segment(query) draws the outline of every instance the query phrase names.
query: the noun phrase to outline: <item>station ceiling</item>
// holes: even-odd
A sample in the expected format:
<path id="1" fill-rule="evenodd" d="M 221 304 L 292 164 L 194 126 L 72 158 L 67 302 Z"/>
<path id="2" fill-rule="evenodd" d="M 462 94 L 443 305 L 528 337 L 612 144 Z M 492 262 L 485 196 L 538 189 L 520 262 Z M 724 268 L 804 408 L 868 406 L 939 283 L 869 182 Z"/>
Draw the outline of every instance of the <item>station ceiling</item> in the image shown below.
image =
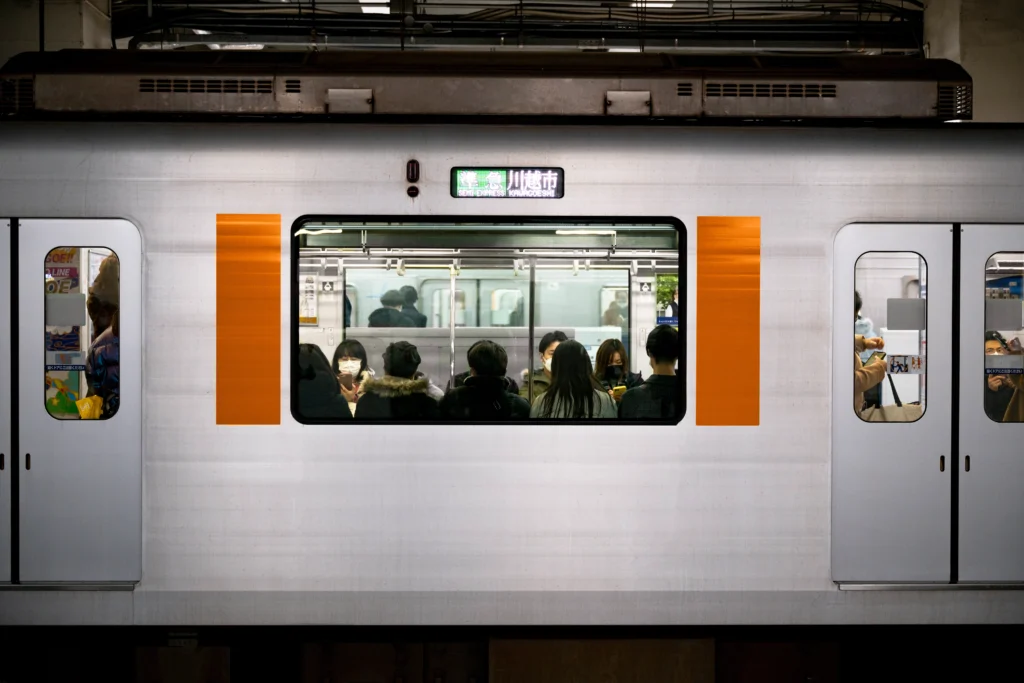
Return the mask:
<path id="1" fill-rule="evenodd" d="M 291 0 L 114 0 L 112 16 L 114 37 L 142 49 L 235 50 L 429 49 L 514 50 L 734 52 L 905 54 L 921 54 L 924 4 L 921 0 Z"/>

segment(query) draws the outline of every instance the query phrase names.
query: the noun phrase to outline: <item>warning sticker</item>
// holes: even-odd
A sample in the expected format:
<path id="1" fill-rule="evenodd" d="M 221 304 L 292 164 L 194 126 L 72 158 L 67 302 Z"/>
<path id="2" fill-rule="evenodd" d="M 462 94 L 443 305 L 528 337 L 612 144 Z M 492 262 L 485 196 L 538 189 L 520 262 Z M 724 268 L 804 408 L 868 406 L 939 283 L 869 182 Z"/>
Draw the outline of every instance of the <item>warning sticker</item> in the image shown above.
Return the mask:
<path id="1" fill-rule="evenodd" d="M 888 374 L 925 374 L 925 357 L 917 355 L 896 355 L 888 357 Z"/>

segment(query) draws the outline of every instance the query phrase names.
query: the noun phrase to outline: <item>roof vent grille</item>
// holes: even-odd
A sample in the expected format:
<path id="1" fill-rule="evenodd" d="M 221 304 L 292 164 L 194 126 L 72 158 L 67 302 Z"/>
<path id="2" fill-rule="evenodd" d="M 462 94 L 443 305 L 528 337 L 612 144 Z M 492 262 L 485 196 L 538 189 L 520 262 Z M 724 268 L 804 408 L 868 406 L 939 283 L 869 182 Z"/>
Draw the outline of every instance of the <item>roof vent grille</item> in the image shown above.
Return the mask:
<path id="1" fill-rule="evenodd" d="M 693 95 L 694 85 L 690 82 L 682 82 L 677 84 L 677 96 L 682 97 L 689 97 Z"/>
<path id="2" fill-rule="evenodd" d="M 34 95 L 34 78 L 26 78 L 8 79 L 0 80 L 0 114 L 8 115 L 31 111 L 35 110 Z"/>
<path id="3" fill-rule="evenodd" d="M 139 93 L 146 93 L 213 94 L 273 94 L 273 89 L 272 79 L 211 79 L 163 78 L 141 78 L 139 82 Z"/>
<path id="4" fill-rule="evenodd" d="M 299 94 L 301 91 L 301 79 L 286 79 L 285 82 L 285 92 L 288 94 Z"/>
<path id="5" fill-rule="evenodd" d="M 837 84 L 763 83 L 718 83 L 710 82 L 705 84 L 705 97 L 743 97 L 766 98 L 837 98 Z"/>
<path id="6" fill-rule="evenodd" d="M 940 118 L 955 119 L 971 119 L 973 111 L 973 102 L 972 85 L 968 84 L 952 85 L 939 84 L 937 111 Z"/>

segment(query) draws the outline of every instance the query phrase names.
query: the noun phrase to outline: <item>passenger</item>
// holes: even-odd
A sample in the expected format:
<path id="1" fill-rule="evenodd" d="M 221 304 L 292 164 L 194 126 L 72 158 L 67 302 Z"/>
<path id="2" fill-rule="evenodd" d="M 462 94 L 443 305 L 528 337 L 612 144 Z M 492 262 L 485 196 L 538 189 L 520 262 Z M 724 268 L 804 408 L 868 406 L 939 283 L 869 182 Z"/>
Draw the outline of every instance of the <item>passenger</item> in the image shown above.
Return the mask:
<path id="1" fill-rule="evenodd" d="M 426 379 L 428 385 L 427 390 L 427 394 L 436 401 L 440 402 L 446 394 L 434 383 L 430 377 L 421 371 L 417 371 L 413 379 Z"/>
<path id="2" fill-rule="evenodd" d="M 986 375 L 984 406 L 985 411 L 989 418 L 1002 423 L 1014 393 L 1014 386 L 1008 375 L 1002 374 Z M 1008 352 L 1005 340 L 999 332 L 988 330 L 985 334 L 985 355 L 1006 355 Z"/>
<path id="3" fill-rule="evenodd" d="M 623 318 L 619 304 L 614 301 L 612 301 L 602 316 L 602 326 L 607 326 L 622 327 L 626 320 Z"/>
<path id="4" fill-rule="evenodd" d="M 530 412 L 530 418 L 553 419 L 613 419 L 617 417 L 617 410 L 614 402 L 596 381 L 588 352 L 582 344 L 573 340 L 567 340 L 559 344 L 552 355 L 552 376 L 547 390 L 534 402 Z"/>
<path id="5" fill-rule="evenodd" d="M 401 287 L 400 292 L 404 301 L 401 312 L 413 322 L 415 327 L 425 328 L 427 324 L 427 317 L 418 311 L 415 305 L 418 300 L 418 295 L 415 288 L 409 285 Z"/>
<path id="6" fill-rule="evenodd" d="M 672 301 L 670 301 L 664 312 L 664 317 L 678 318 L 678 295 L 679 291 L 677 286 L 674 291 Z"/>
<path id="7" fill-rule="evenodd" d="M 423 420 L 436 419 L 439 415 L 438 402 L 428 395 L 429 381 L 424 378 L 415 379 L 421 359 L 415 346 L 405 341 L 399 341 L 389 345 L 382 354 L 385 377 L 369 379 L 362 387 L 363 393 L 358 403 L 358 419 L 409 420 Z"/>
<path id="8" fill-rule="evenodd" d="M 119 310 L 119 262 L 116 256 L 112 254 L 103 259 L 100 264 L 97 275 L 89 289 L 86 305 L 92 325 L 91 341 L 96 339 L 100 334 L 110 326 L 114 315 Z"/>
<path id="9" fill-rule="evenodd" d="M 677 330 L 669 325 L 659 325 L 650 332 L 646 344 L 646 350 L 653 373 L 643 384 L 625 392 L 619 405 L 619 417 L 623 419 L 665 419 L 674 417 L 677 413 L 677 402 L 682 395 L 681 378 L 675 373 L 679 355 L 679 339 Z"/>
<path id="10" fill-rule="evenodd" d="M 619 339 L 607 339 L 600 346 L 596 354 L 595 375 L 598 381 L 609 395 L 617 402 L 621 400 L 622 392 L 616 397 L 615 387 L 624 386 L 628 390 L 643 384 L 641 373 L 633 373 L 628 370 L 628 358 L 625 347 Z"/>
<path id="11" fill-rule="evenodd" d="M 85 363 L 85 372 L 88 385 L 87 396 L 100 396 L 103 402 L 100 412 L 100 419 L 108 419 L 117 412 L 119 405 L 119 311 L 115 311 L 109 325 L 96 337 L 90 345 Z"/>
<path id="12" fill-rule="evenodd" d="M 415 327 L 413 321 L 401 312 L 404 302 L 402 295 L 396 290 L 390 290 L 380 297 L 381 307 L 375 310 L 368 316 L 368 327 Z"/>
<path id="13" fill-rule="evenodd" d="M 470 369 L 470 375 L 463 385 L 449 392 L 441 402 L 440 409 L 442 418 L 461 421 L 477 421 L 523 419 L 530 417 L 530 405 L 526 400 L 509 391 L 509 380 L 505 375 L 507 368 L 507 353 L 503 347 L 489 340 L 482 340 L 473 345 L 467 353 Z"/>
<path id="14" fill-rule="evenodd" d="M 530 389 L 532 385 L 533 402 L 546 391 L 551 381 L 552 356 L 559 345 L 569 339 L 562 331 L 553 331 L 544 335 L 539 343 L 538 348 L 543 368 L 534 370 L 532 375 L 527 376 L 527 371 L 524 371 L 525 384 L 519 391 L 519 395 L 530 400 Z"/>
<path id="15" fill-rule="evenodd" d="M 362 344 L 354 339 L 347 339 L 339 344 L 335 350 L 332 365 L 340 385 L 340 391 L 348 403 L 351 413 L 355 415 L 358 398 L 362 393 L 362 388 L 366 382 L 374 376 L 374 372 L 369 366 L 366 352 Z"/>
<path id="16" fill-rule="evenodd" d="M 299 374 L 298 394 L 299 412 L 304 417 L 318 419 L 336 419 L 345 420 L 353 418 L 348 404 L 341 392 L 337 378 L 321 349 L 316 344 L 300 344 L 298 356 Z"/>
<path id="17" fill-rule="evenodd" d="M 1008 376 L 1010 383 L 1014 388 L 1014 392 L 1002 420 L 1003 422 L 1012 423 L 1019 423 L 1024 422 L 1024 374 L 1010 374 Z M 1007 355 L 1023 355 L 1024 351 L 1017 340 L 1012 340 L 1007 346 Z"/>
<path id="18" fill-rule="evenodd" d="M 865 338 L 875 338 L 877 335 L 873 328 L 873 324 L 871 320 L 861 315 L 862 305 L 862 299 L 858 291 L 854 291 L 855 315 L 855 334 L 861 335 Z M 868 407 L 881 407 L 881 383 L 865 392 L 865 401 Z M 874 351 L 867 349 L 860 354 L 862 361 L 866 363 Z"/>
<path id="19" fill-rule="evenodd" d="M 466 379 L 471 376 L 471 372 L 469 370 L 455 375 L 447 384 L 445 390 L 445 395 L 458 388 L 464 385 Z M 520 395 L 520 389 L 517 383 L 511 378 L 506 376 L 505 379 L 508 393 L 516 395 Z M 476 346 L 488 340 L 480 340 L 471 345 L 467 353 L 467 361 L 470 354 Z"/>
<path id="20" fill-rule="evenodd" d="M 866 338 L 860 335 L 855 335 L 854 393 L 854 409 L 859 416 L 865 407 L 865 392 L 880 384 L 886 377 L 886 362 L 882 359 L 877 359 L 865 365 L 862 361 L 860 355 L 866 349 L 880 350 L 884 348 L 884 340 L 880 338 Z"/>

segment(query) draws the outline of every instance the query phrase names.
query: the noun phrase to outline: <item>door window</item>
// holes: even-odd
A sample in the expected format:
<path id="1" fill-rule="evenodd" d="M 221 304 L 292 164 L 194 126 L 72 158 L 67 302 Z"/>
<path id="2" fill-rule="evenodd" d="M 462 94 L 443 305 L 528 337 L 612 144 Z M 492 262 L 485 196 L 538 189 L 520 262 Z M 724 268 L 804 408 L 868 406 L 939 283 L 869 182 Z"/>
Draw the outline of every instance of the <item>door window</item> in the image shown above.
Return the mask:
<path id="1" fill-rule="evenodd" d="M 100 247 L 59 247 L 48 251 L 44 263 L 45 315 L 44 319 L 45 369 L 45 410 L 55 419 L 108 419 L 118 411 L 120 390 L 119 365 L 119 311 L 120 285 L 118 256 L 110 250 Z"/>
<path id="2" fill-rule="evenodd" d="M 927 263 L 919 254 L 912 252 L 868 252 L 861 255 L 855 265 L 855 286 L 853 306 L 853 330 L 855 342 L 854 373 L 854 410 L 862 420 L 870 422 L 915 422 L 925 411 L 927 320 Z"/>
<path id="3" fill-rule="evenodd" d="M 986 415 L 994 422 L 1024 422 L 1024 353 L 1021 339 L 1024 335 L 1024 293 L 1021 288 L 1024 281 L 1024 252 L 999 252 L 988 258 L 985 269 L 985 321 L 984 352 L 985 356 L 984 407 Z"/>

